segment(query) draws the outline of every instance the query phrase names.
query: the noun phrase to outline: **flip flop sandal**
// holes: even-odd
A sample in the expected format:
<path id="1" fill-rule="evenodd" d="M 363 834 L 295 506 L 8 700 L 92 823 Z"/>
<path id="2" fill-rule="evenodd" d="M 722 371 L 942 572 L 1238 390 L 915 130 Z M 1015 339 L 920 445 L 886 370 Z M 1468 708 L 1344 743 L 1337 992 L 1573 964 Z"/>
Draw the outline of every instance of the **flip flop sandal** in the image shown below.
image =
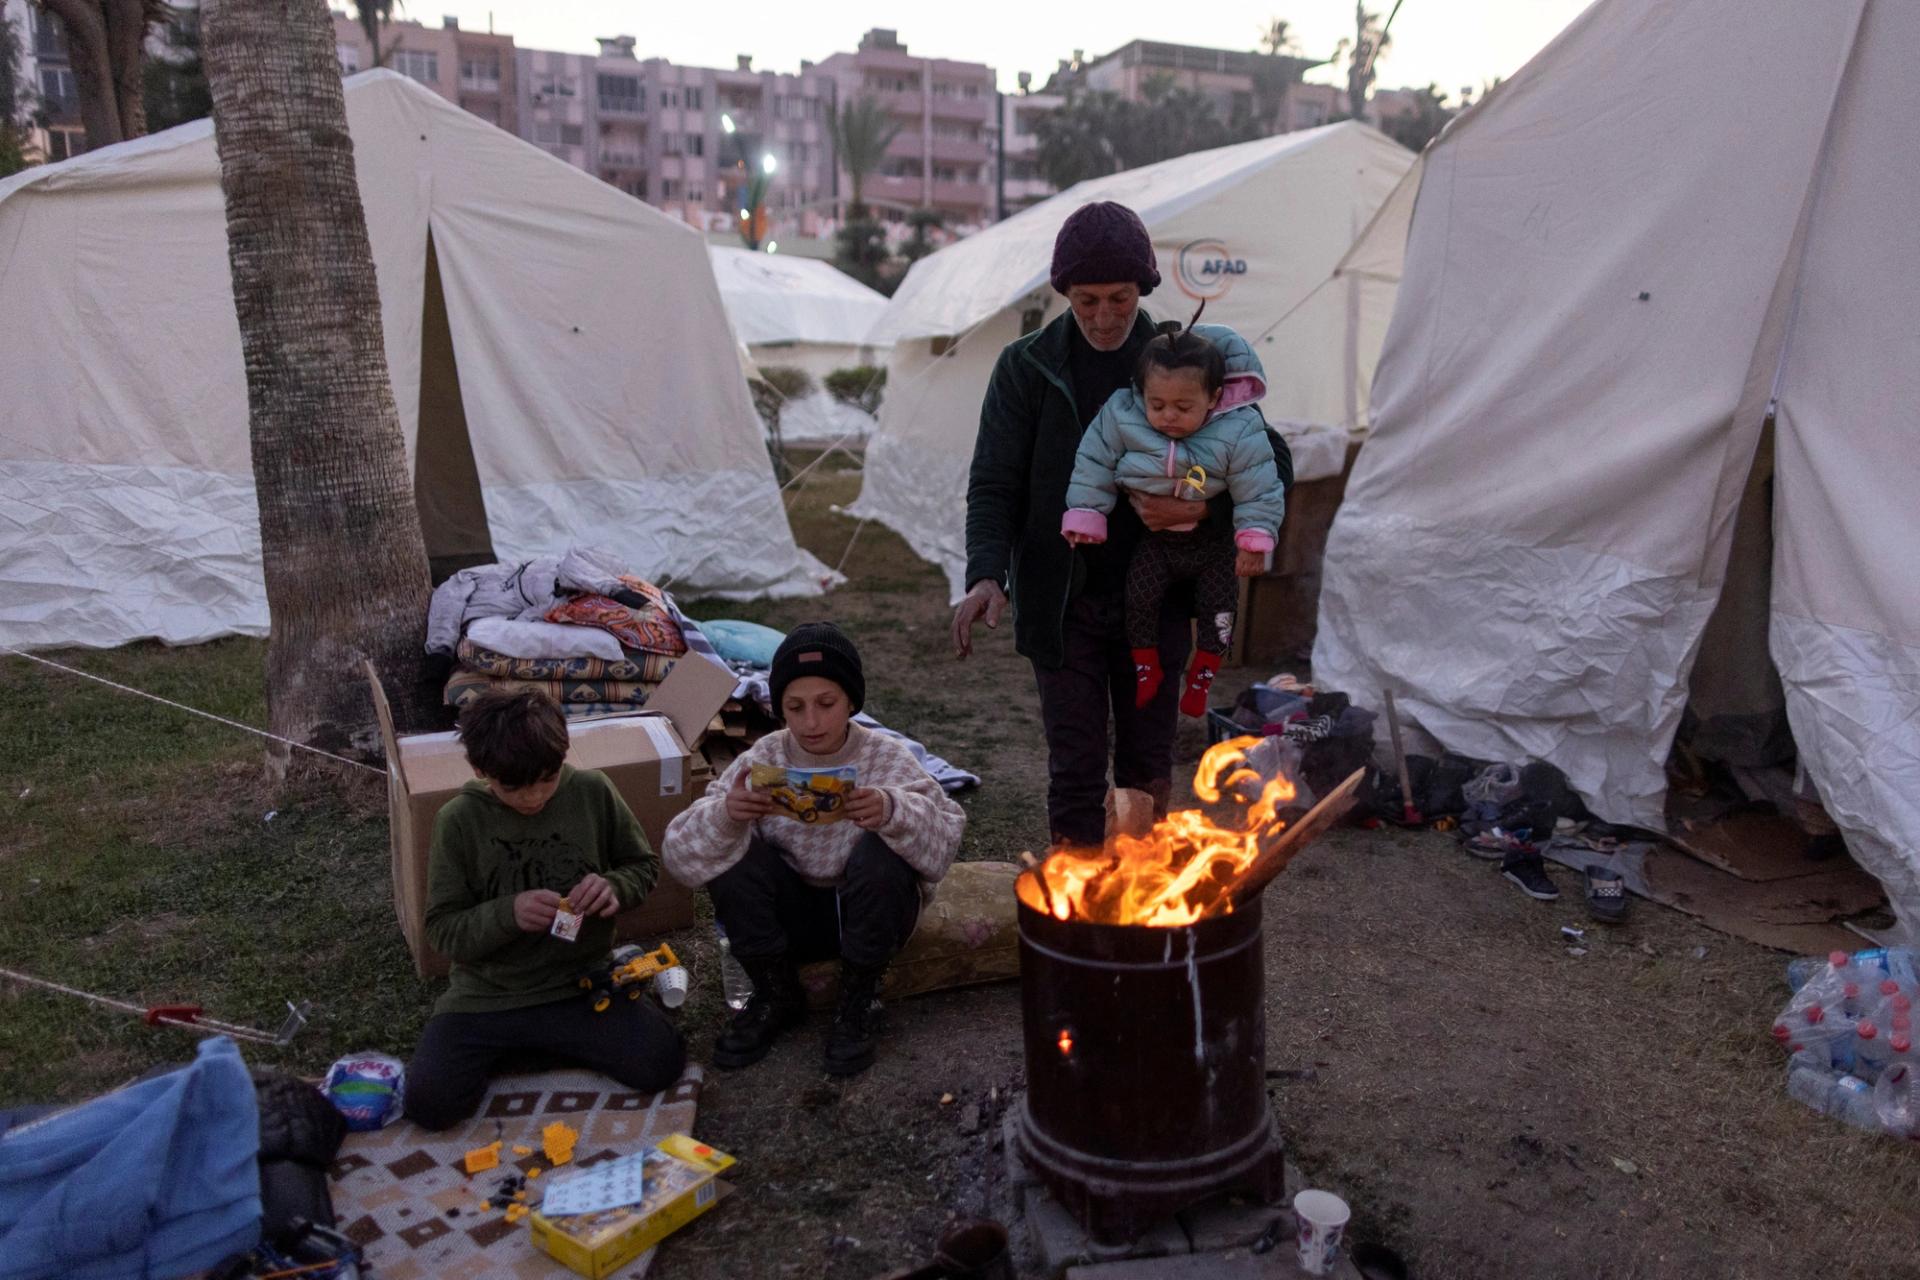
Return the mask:
<path id="1" fill-rule="evenodd" d="M 1623 878 L 1615 873 L 1601 868 L 1589 866 L 1584 870 L 1586 903 L 1590 914 L 1596 921 L 1609 924 L 1623 922 L 1628 908 L 1628 898 Z"/>

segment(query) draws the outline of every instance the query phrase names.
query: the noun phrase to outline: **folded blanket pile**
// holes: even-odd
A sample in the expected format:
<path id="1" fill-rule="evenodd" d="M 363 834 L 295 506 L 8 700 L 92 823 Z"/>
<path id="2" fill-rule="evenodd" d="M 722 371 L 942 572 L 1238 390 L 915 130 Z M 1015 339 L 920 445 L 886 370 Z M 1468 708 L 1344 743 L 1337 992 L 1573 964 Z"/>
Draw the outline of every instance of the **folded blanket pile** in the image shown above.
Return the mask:
<path id="1" fill-rule="evenodd" d="M 575 547 L 562 556 L 466 569 L 436 588 L 429 610 L 427 650 L 454 656 L 458 666 L 443 691 L 446 704 L 462 708 L 490 688 L 536 689 L 553 698 L 570 717 L 640 708 L 690 646 L 669 596 L 651 583 L 625 570 L 615 555 L 602 549 Z"/>

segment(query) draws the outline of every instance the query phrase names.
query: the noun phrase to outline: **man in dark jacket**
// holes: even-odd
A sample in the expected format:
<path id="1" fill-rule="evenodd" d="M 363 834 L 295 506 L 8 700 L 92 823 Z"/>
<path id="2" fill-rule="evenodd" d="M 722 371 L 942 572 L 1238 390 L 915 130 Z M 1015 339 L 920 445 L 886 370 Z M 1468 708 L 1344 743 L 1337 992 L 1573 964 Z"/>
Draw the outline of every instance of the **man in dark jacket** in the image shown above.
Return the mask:
<path id="1" fill-rule="evenodd" d="M 1034 663 L 1049 754 L 1048 818 L 1053 842 L 1095 846 L 1103 840 L 1109 754 L 1114 785 L 1148 791 L 1163 814 L 1169 797 L 1180 685 L 1170 680 L 1145 709 L 1134 706 L 1135 672 L 1125 636 L 1123 587 L 1128 559 L 1142 533 L 1197 520 L 1230 521 L 1232 500 L 1224 494 L 1209 504 L 1140 493 L 1114 510 L 1105 544 L 1073 547 L 1059 533 L 1066 491 L 1083 431 L 1114 392 L 1126 386 L 1154 326 L 1138 303 L 1160 280 L 1150 236 L 1136 214 L 1118 203 L 1100 202 L 1077 209 L 1057 233 L 1050 283 L 1068 299 L 1069 311 L 1003 349 L 988 385 L 970 474 L 966 531 L 968 592 L 956 610 L 952 634 L 958 656 L 969 655 L 976 621 L 996 628 L 1012 596 L 1016 650 Z M 1191 644 L 1191 599 L 1171 591 L 1161 621 L 1161 662 L 1169 671 L 1183 667 Z M 1282 479 L 1291 485 L 1291 456 L 1275 432 L 1271 436 Z"/>

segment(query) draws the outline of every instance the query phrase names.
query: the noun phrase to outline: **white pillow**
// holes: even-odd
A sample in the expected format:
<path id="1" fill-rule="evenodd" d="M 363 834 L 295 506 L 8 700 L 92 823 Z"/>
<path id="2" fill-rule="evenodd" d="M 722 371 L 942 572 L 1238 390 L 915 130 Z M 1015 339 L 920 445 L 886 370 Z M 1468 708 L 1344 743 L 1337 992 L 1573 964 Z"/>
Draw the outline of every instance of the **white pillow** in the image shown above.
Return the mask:
<path id="1" fill-rule="evenodd" d="M 525 659 L 591 657 L 613 662 L 623 660 L 625 654 L 617 638 L 601 628 L 541 621 L 500 618 L 483 618 L 472 623 L 465 634 L 478 646 L 508 657 Z"/>

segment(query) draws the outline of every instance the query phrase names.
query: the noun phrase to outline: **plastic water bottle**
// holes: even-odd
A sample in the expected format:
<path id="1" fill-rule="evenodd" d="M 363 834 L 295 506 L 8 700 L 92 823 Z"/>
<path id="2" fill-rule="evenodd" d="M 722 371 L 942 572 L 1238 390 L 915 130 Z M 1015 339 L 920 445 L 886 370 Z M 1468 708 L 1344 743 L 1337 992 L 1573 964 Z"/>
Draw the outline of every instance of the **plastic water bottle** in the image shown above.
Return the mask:
<path id="1" fill-rule="evenodd" d="M 752 981 L 740 963 L 732 954 L 729 941 L 723 927 L 716 923 L 715 930 L 720 951 L 720 962 L 724 999 L 729 1008 L 738 1011 L 746 1007 L 753 990 Z"/>
<path id="2" fill-rule="evenodd" d="M 1829 972 L 1836 975 L 1857 974 L 1874 981 L 1890 975 L 1909 989 L 1914 986 L 1915 962 L 1914 953 L 1906 948 L 1873 948 L 1850 954 L 1836 950 L 1825 956 L 1799 956 L 1787 964 L 1786 974 L 1790 988 L 1797 993 L 1811 980 Z"/>
<path id="3" fill-rule="evenodd" d="M 1832 1116 L 1854 1127 L 1875 1132 L 1882 1131 L 1882 1124 L 1875 1107 L 1874 1087 L 1853 1075 L 1837 1075 L 1804 1063 L 1797 1063 L 1789 1073 L 1787 1089 L 1789 1095 L 1822 1114 Z"/>
<path id="4" fill-rule="evenodd" d="M 1888 1067 L 1874 1084 L 1873 1099 L 1875 1114 L 1885 1132 L 1899 1137 L 1920 1138 L 1920 1080 L 1916 1079 L 1915 1065 L 1909 1054 L 1900 1054 Z"/>
<path id="5" fill-rule="evenodd" d="M 1879 1025 L 1870 1017 L 1857 1023 L 1854 1045 L 1853 1073 L 1862 1079 L 1871 1082 L 1877 1080 L 1891 1058 L 1890 1036 L 1883 1033 Z"/>

